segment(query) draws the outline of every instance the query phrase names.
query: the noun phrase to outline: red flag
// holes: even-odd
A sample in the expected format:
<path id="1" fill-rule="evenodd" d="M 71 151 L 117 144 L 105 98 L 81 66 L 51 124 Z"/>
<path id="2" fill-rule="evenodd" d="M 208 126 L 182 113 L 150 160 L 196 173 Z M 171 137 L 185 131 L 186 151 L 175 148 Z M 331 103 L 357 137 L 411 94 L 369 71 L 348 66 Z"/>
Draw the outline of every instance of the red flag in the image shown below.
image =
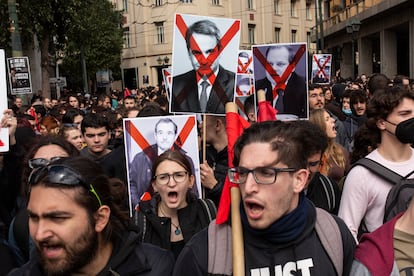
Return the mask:
<path id="1" fill-rule="evenodd" d="M 245 128 L 247 128 L 251 125 L 236 112 L 226 112 L 226 127 L 228 139 L 228 166 L 232 167 L 234 152 L 233 148 L 235 143 L 237 139 L 241 134 Z M 239 186 L 230 182 L 227 175 L 225 181 L 220 200 L 216 221 L 217 224 L 222 224 L 227 222 L 229 216 L 230 208 L 230 188 Z"/>
<path id="2" fill-rule="evenodd" d="M 40 131 L 40 127 L 38 117 L 36 112 L 34 108 L 35 107 L 31 107 L 29 110 L 30 115 L 34 117 L 35 118 L 35 122 L 36 130 L 39 131 Z"/>
<path id="3" fill-rule="evenodd" d="M 272 121 L 276 120 L 276 118 L 277 110 L 274 108 L 272 106 L 268 101 L 265 100 L 258 103 L 258 115 L 257 122 Z"/>
<path id="4" fill-rule="evenodd" d="M 123 92 L 124 92 L 123 98 L 125 99 L 126 97 L 131 95 L 131 94 L 130 90 L 126 87 L 125 87 Z"/>

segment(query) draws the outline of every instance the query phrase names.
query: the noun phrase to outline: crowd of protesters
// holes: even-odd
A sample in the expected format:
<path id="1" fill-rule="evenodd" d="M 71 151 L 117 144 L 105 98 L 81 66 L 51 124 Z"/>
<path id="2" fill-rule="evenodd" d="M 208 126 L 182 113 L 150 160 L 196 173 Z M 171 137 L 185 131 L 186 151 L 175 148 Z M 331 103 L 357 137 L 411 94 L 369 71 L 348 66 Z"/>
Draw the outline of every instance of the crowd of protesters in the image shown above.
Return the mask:
<path id="1" fill-rule="evenodd" d="M 212 210 L 217 207 L 227 171 L 226 121 L 206 116 L 208 152 L 207 161 L 201 164 L 201 182 L 209 199 L 208 208 L 198 201 L 188 188 L 194 184 L 194 176 L 190 167 L 180 152 L 166 151 L 153 166 L 151 183 L 157 195 L 128 220 L 123 217 L 123 213 L 128 214 L 128 200 L 125 153 L 123 134 L 123 118 L 168 115 L 168 98 L 164 88 L 152 87 L 148 89 L 134 89 L 96 95 L 75 93 L 65 90 L 61 98 L 51 99 L 37 95 L 33 96 L 29 105 L 24 106 L 22 98 L 18 96 L 9 99 L 9 108 L 3 116 L 2 125 L 8 127 L 10 132 L 10 151 L 1 155 L 0 182 L 0 257 L 7 265 L 1 265 L 0 276 L 29 261 L 34 262 L 31 250 L 44 246 L 38 239 L 32 240 L 28 234 L 28 218 L 39 220 L 39 206 L 28 196 L 33 188 L 31 197 L 42 198 L 40 191 L 48 189 L 48 185 L 37 187 L 42 176 L 52 178 L 50 171 L 33 180 L 33 172 L 43 167 L 74 168 L 89 178 L 75 162 L 86 165 L 91 160 L 99 165 L 95 173 L 106 177 L 104 183 L 111 186 L 113 204 L 97 196 L 108 193 L 104 188 L 90 190 L 101 204 L 91 208 L 101 210 L 102 205 L 108 204 L 121 224 L 117 233 L 132 235 L 128 227 L 138 227 L 135 239 L 154 244 L 174 253 L 174 257 L 150 247 L 141 250 L 149 250 L 152 268 L 158 267 L 158 274 L 141 274 L 146 275 L 166 275 L 172 272 L 171 263 L 173 258 L 178 259 L 175 275 L 204 275 L 205 263 L 198 264 L 198 260 L 189 250 L 195 246 L 193 241 L 188 248 L 183 246 L 197 233 L 206 227 L 214 217 L 205 217 L 205 210 Z M 308 172 L 302 175 L 300 190 L 294 193 L 298 208 L 305 208 L 308 203 L 302 197 L 307 197 L 312 206 L 319 207 L 334 215 L 339 215 L 342 240 L 349 243 L 343 249 L 353 255 L 354 240 L 357 245 L 362 225 L 365 232 L 375 232 L 383 223 L 385 199 L 392 185 L 384 180 L 380 180 L 365 168 L 351 166 L 358 160 L 367 156 L 398 173 L 404 175 L 414 170 L 413 130 L 414 106 L 414 84 L 405 76 L 396 76 L 391 79 L 382 74 L 362 75 L 355 80 L 343 80 L 338 73 L 329 85 L 308 84 L 310 123 L 296 126 L 301 132 L 275 125 L 285 139 L 291 139 L 303 148 L 304 167 Z M 373 273 L 364 256 L 364 246 L 358 247 L 352 271 L 360 273 L 355 275 L 387 275 Z M 232 172 L 234 177 L 249 177 L 250 171 L 258 184 L 265 173 L 256 168 L 235 167 Z M 164 187 L 171 181 L 182 185 L 175 193 L 179 200 L 178 205 L 172 208 L 165 203 L 171 192 Z M 408 253 L 408 264 L 401 261 L 403 254 L 399 254 L 397 260 L 392 257 L 391 268 L 394 273 L 397 266 L 407 268 L 409 263 L 414 267 L 414 258 Z M 113 246 L 120 255 L 120 241 L 111 235 L 104 238 L 112 240 L 109 244 L 100 239 L 99 244 L 104 250 Z M 344 275 L 351 273 L 352 256 L 344 256 Z M 246 144 L 238 144 L 241 154 L 256 137 L 251 132 L 243 139 L 254 139 Z M 253 214 L 260 204 L 252 200 L 245 206 Z M 155 258 L 162 255 L 167 256 L 164 266 L 156 265 Z M 325 267 L 316 271 L 340 274 L 337 269 Z M 411 138 L 396 133 L 396 128 L 411 133 Z M 414 227 L 408 227 L 401 230 L 414 236 Z M 252 240 L 259 233 L 251 229 Z M 402 245 L 398 248 L 404 252 L 409 249 Z M 128 266 L 128 274 L 133 264 L 130 259 Z M 381 187 L 376 190 L 375 182 L 380 182 Z M 50 263 L 51 274 L 57 272 Z M 191 264 L 191 272 L 187 271 L 187 264 Z M 271 143 L 272 137 L 262 142 Z M 409 238 L 410 246 L 414 243 L 414 239 Z M 248 216 L 245 222 L 252 224 Z M 195 248 L 201 252 L 206 248 Z M 180 251 L 186 253 L 179 258 Z M 100 237 L 106 234 L 98 231 Z M 102 209 L 102 219 L 106 216 Z M 99 273 L 92 268 L 91 273 Z M 243 158 L 242 163 L 249 164 Z M 29 206 L 29 215 L 25 209 Z M 264 131 L 259 126 L 257 131 Z"/>

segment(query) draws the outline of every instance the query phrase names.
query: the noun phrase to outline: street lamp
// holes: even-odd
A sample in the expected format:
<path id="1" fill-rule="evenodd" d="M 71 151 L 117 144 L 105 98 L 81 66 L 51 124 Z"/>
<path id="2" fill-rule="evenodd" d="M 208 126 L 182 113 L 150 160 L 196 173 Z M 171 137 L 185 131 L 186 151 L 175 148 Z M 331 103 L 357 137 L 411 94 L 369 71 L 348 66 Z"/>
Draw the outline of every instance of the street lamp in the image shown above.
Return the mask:
<path id="1" fill-rule="evenodd" d="M 357 19 L 355 19 L 347 23 L 346 28 L 346 32 L 351 36 L 352 42 L 352 77 L 354 80 L 355 76 L 355 40 L 357 39 L 361 24 L 361 22 Z"/>

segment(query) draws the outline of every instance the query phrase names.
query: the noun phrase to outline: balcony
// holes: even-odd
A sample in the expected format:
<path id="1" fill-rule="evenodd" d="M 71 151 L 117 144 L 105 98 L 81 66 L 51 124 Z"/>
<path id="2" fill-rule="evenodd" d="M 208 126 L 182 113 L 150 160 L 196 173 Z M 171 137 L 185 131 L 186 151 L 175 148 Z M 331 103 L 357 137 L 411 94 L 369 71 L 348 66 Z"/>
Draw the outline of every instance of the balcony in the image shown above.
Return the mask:
<path id="1" fill-rule="evenodd" d="M 385 11 L 386 10 L 404 3 L 410 2 L 410 0 L 361 0 L 357 3 L 351 4 L 342 9 L 338 8 L 339 7 L 331 8 L 336 12 L 333 12 L 329 18 L 323 20 L 323 26 L 324 36 L 328 36 L 333 33 L 337 32 L 345 28 L 348 21 L 353 17 L 358 16 L 360 21 Z M 315 42 L 316 34 L 315 27 L 312 27 L 311 32 L 311 40 Z"/>

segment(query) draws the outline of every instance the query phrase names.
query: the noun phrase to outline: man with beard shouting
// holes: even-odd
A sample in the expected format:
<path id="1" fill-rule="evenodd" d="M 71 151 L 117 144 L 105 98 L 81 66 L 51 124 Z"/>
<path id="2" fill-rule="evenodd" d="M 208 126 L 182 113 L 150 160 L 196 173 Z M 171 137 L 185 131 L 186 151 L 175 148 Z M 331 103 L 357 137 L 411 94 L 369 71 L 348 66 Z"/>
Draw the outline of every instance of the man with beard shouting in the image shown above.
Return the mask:
<path id="1" fill-rule="evenodd" d="M 92 161 L 83 157 L 67 157 L 53 162 L 49 165 L 35 169 L 29 177 L 28 198 L 29 230 L 36 249 L 29 262 L 8 274 L 10 275 L 170 275 L 173 265 L 173 257 L 169 252 L 149 244 L 141 243 L 138 239 L 138 234 L 130 228 L 128 215 L 122 212 L 120 206 L 125 194 L 119 191 L 125 186 L 120 184 L 118 179 L 109 179 L 103 172 L 99 165 Z"/>

